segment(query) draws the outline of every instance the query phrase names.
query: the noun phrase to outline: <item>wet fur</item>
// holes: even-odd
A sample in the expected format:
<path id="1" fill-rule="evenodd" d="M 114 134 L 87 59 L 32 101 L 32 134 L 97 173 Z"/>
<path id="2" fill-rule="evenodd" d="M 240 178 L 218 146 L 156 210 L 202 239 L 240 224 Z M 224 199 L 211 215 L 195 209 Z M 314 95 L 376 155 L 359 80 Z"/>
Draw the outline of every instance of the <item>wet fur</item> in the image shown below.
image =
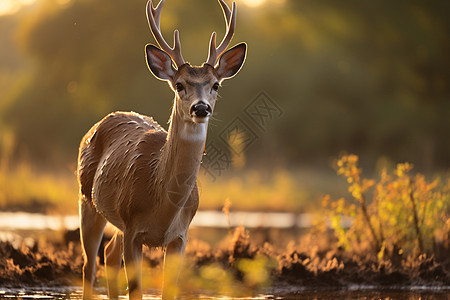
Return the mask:
<path id="1" fill-rule="evenodd" d="M 78 177 L 80 186 L 81 200 L 92 206 L 108 221 L 122 231 L 127 227 L 137 225 L 131 223 L 144 214 L 147 221 L 147 225 L 153 234 L 152 238 L 141 238 L 149 246 L 164 246 L 168 241 L 165 235 L 169 226 L 168 222 L 161 222 L 160 207 L 163 200 L 166 182 L 157 176 L 158 170 L 158 164 L 161 158 L 162 150 L 166 143 L 168 134 L 160 125 L 151 118 L 134 113 L 117 112 L 109 115 L 95 125 L 91 129 L 84 137 L 80 145 Z M 198 192 L 196 183 L 186 203 L 186 216 L 182 228 L 187 228 L 198 207 Z"/>

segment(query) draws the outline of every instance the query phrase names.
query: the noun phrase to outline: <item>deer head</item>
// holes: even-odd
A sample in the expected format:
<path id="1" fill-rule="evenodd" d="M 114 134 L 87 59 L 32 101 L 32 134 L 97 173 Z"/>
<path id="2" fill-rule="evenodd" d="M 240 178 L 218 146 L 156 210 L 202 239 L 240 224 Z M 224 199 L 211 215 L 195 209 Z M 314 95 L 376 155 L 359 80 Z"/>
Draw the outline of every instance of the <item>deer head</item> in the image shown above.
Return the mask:
<path id="1" fill-rule="evenodd" d="M 232 12 L 223 0 L 219 0 L 226 22 L 227 28 L 225 36 L 220 45 L 216 48 L 216 32 L 211 35 L 208 60 L 200 66 L 192 66 L 183 59 L 178 30 L 174 30 L 174 48 L 170 47 L 164 39 L 161 33 L 160 26 L 161 11 L 165 0 L 161 0 L 157 6 L 153 7 L 152 0 L 147 2 L 147 17 L 149 25 L 154 37 L 160 48 L 148 43 L 145 48 L 148 67 L 156 78 L 168 82 L 175 95 L 174 109 L 184 121 L 196 124 L 207 123 L 214 109 L 217 93 L 222 81 L 231 78 L 237 74 L 245 61 L 246 53 L 246 43 L 241 43 L 225 52 L 234 33 L 236 20 L 236 5 L 233 1 Z"/>

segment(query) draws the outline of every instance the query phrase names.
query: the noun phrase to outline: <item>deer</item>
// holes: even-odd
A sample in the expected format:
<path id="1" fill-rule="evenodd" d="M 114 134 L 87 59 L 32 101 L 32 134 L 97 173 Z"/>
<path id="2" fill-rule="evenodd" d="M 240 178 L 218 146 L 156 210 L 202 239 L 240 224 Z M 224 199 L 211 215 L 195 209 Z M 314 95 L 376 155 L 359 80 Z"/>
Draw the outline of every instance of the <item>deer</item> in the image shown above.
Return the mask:
<path id="1" fill-rule="evenodd" d="M 183 59 L 178 29 L 174 31 L 174 46 L 170 47 L 162 35 L 160 27 L 161 13 L 165 0 L 161 0 L 156 6 L 149 0 L 146 7 L 147 18 L 150 29 L 158 45 L 148 44 L 144 47 L 148 69 L 158 79 L 167 82 L 174 93 L 173 106 L 167 131 L 150 117 L 133 112 L 113 112 L 91 127 L 82 139 L 79 148 L 77 174 L 79 189 L 80 236 L 84 259 L 83 270 L 83 299 L 90 299 L 94 294 L 94 285 L 96 277 L 96 258 L 106 224 L 111 223 L 115 229 L 115 233 L 104 249 L 106 278 L 109 298 L 117 299 L 119 295 L 117 284 L 119 270 L 124 262 L 129 299 L 142 299 L 142 271 L 143 245 L 153 248 L 161 247 L 165 250 L 164 261 L 162 299 L 174 299 L 177 295 L 177 284 L 187 241 L 188 228 L 198 208 L 199 198 L 197 179 L 205 147 L 209 119 L 213 113 L 219 88 L 224 80 L 234 77 L 241 69 L 246 58 L 247 43 L 240 43 L 226 51 L 235 32 L 236 16 L 236 3 L 233 2 L 231 10 L 223 0 L 218 0 L 226 22 L 226 34 L 217 47 L 215 31 L 211 35 L 207 60 L 200 66 L 193 66 Z"/>

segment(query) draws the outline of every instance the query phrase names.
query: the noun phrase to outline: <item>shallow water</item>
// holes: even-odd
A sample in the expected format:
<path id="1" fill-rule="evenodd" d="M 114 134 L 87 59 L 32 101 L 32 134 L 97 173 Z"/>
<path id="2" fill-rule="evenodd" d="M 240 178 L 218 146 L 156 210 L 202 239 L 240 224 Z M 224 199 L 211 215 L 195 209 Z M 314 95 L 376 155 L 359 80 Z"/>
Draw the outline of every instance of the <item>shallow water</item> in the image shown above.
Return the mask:
<path id="1" fill-rule="evenodd" d="M 385 300 L 395 299 L 402 300 L 418 300 L 439 299 L 450 300 L 450 287 L 437 288 L 429 287 L 387 288 L 381 290 L 374 287 L 367 287 L 361 288 L 357 287 L 343 290 L 329 290 L 325 289 L 297 291 L 278 291 L 274 293 L 269 293 L 265 295 L 259 295 L 251 297 L 235 297 L 212 295 L 206 291 L 197 294 L 180 297 L 187 300 L 196 299 L 208 300 L 213 299 L 242 300 L 284 299 L 288 300 L 301 299 L 309 300 L 332 299 L 340 299 L 351 300 L 355 299 L 374 300 L 382 299 Z M 81 289 L 77 287 L 66 288 L 38 288 L 16 289 L 4 289 L 0 288 L 0 299 L 82 299 Z M 160 294 L 158 290 L 149 290 L 144 295 L 144 299 L 161 299 Z M 99 290 L 100 296 L 96 299 L 108 299 L 106 295 L 106 291 Z M 120 299 L 127 299 L 127 296 L 121 296 Z"/>
<path id="2" fill-rule="evenodd" d="M 0 229 L 5 230 L 26 230 L 30 229 L 39 230 L 60 230 L 65 229 L 72 230 L 79 227 L 79 217 L 76 215 L 46 215 L 37 213 L 15 212 L 0 212 Z M 310 228 L 313 222 L 313 216 L 309 214 L 279 213 L 261 212 L 238 212 L 230 212 L 230 225 L 234 227 L 242 225 L 248 228 Z M 229 224 L 226 215 L 220 211 L 198 211 L 192 222 L 191 227 L 205 227 L 228 228 Z"/>
<path id="3" fill-rule="evenodd" d="M 214 244 L 223 240 L 229 234 L 229 226 L 234 227 L 242 225 L 251 232 L 253 238 L 261 237 L 264 241 L 272 241 L 272 237 L 277 237 L 275 240 L 281 243 L 289 241 L 296 238 L 308 230 L 312 225 L 313 216 L 309 214 L 254 212 L 230 212 L 230 225 L 226 216 L 222 211 L 199 211 L 194 218 L 189 230 L 191 239 L 200 239 L 209 243 Z M 17 248 L 23 243 L 29 247 L 33 247 L 36 241 L 39 237 L 46 236 L 51 240 L 55 237 L 55 233 L 75 230 L 79 228 L 79 217 L 75 215 L 48 215 L 36 213 L 18 212 L 0 212 L 0 241 L 12 243 Z M 112 236 L 115 230 L 108 222 L 105 231 L 106 236 Z M 284 240 L 280 240 L 282 231 Z"/>
<path id="4" fill-rule="evenodd" d="M 306 300 L 333 299 L 358 300 L 356 299 L 373 300 L 381 299 L 386 300 L 394 299 L 399 300 L 441 300 L 439 299 L 450 300 L 450 287 L 443 289 L 436 289 L 425 287 L 420 287 L 418 288 L 400 288 L 388 289 L 390 288 L 382 289 L 376 288 L 360 289 L 352 290 L 354 289 L 338 290 L 309 290 L 285 294 L 280 294 L 268 299 L 284 299 L 289 300 L 304 299 Z"/>

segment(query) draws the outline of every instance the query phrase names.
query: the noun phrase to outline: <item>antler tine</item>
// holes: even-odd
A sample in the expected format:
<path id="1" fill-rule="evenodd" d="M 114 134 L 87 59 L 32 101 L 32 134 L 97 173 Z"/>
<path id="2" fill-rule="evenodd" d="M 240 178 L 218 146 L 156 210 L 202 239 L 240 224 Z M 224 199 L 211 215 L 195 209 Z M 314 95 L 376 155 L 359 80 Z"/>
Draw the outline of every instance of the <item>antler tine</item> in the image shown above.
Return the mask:
<path id="1" fill-rule="evenodd" d="M 162 8 L 165 2 L 165 0 L 161 0 L 155 8 L 152 7 L 152 11 L 155 22 L 156 25 L 158 30 L 160 31 L 160 20 Z M 151 3 L 151 0 L 150 1 Z"/>
<path id="2" fill-rule="evenodd" d="M 164 4 L 165 0 L 161 0 L 155 8 L 153 7 L 152 0 L 147 1 L 147 17 L 150 29 L 156 41 L 162 50 L 164 50 L 172 59 L 177 67 L 179 67 L 185 63 L 181 51 L 181 47 L 178 30 L 174 30 L 174 47 L 172 48 L 169 46 L 162 35 L 160 28 L 160 21 L 162 8 Z"/>
<path id="3" fill-rule="evenodd" d="M 214 66 L 218 57 L 225 51 L 231 41 L 234 34 L 236 21 L 236 4 L 237 3 L 233 2 L 232 9 L 231 11 L 223 0 L 218 0 L 222 8 L 226 22 L 227 31 L 220 45 L 216 49 L 216 34 L 217 33 L 213 32 L 210 42 L 209 55 L 206 63 L 212 66 Z"/>
<path id="4" fill-rule="evenodd" d="M 230 19 L 231 12 L 229 8 L 225 2 L 223 1 L 225 0 L 219 0 L 219 2 L 222 8 L 227 24 L 228 27 Z"/>
<path id="5" fill-rule="evenodd" d="M 218 56 L 224 52 L 228 46 L 234 34 L 236 22 L 236 4 L 234 1 L 232 7 L 231 17 L 228 23 L 228 27 L 226 36 L 224 38 L 218 48 L 217 47 Z"/>

